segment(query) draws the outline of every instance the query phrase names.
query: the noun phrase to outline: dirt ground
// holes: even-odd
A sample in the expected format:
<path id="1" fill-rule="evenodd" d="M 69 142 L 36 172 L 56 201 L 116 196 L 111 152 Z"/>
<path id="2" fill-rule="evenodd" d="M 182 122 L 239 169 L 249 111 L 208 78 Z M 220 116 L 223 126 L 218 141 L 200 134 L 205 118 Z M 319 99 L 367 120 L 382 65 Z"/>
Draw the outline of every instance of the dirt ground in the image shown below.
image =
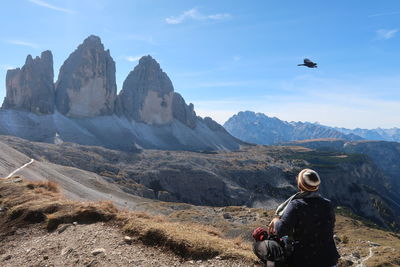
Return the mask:
<path id="1" fill-rule="evenodd" d="M 10 266 L 33 266 L 37 267 L 54 266 L 141 266 L 145 267 L 166 266 L 213 266 L 217 267 L 222 266 L 249 266 L 249 264 L 238 260 L 225 260 L 218 257 L 210 260 L 201 261 L 189 260 L 185 261 L 169 252 L 164 251 L 162 247 L 148 247 L 138 242 L 133 241 L 131 242 L 124 240 L 125 237 L 116 226 L 103 223 L 86 225 L 70 225 L 62 232 L 57 231 L 49 233 L 38 226 L 17 229 L 14 234 L 1 237 L 0 248 L 0 265 L 5 267 Z M 65 228 L 62 226 L 57 229 Z"/>

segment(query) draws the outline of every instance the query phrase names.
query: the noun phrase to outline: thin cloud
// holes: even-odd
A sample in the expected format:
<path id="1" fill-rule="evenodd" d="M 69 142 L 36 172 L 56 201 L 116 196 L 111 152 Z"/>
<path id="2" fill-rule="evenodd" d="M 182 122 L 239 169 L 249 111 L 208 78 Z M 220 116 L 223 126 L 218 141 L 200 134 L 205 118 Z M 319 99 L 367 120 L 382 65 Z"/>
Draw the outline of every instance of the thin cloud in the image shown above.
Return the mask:
<path id="1" fill-rule="evenodd" d="M 241 60 L 241 57 L 239 56 L 234 56 L 233 58 L 233 62 L 234 60 L 236 62 Z"/>
<path id="2" fill-rule="evenodd" d="M 228 19 L 232 17 L 230 14 L 226 13 L 211 14 L 209 15 L 201 14 L 196 8 L 192 8 L 192 9 L 185 11 L 180 15 L 175 17 L 172 16 L 165 19 L 166 23 L 171 24 L 178 24 L 182 23 L 186 20 L 191 20 L 189 19 L 196 20 L 223 20 Z"/>
<path id="3" fill-rule="evenodd" d="M 1 68 L 5 70 L 15 69 L 16 68 L 10 65 L 7 65 L 3 64 L 1 65 L 0 66 Z"/>
<path id="4" fill-rule="evenodd" d="M 139 61 L 140 58 L 144 56 L 142 55 L 138 56 L 129 56 L 125 57 L 126 60 L 130 62 L 134 62 Z"/>
<path id="5" fill-rule="evenodd" d="M 18 40 L 7 40 L 6 42 L 10 44 L 21 46 L 23 46 L 33 48 L 35 49 L 38 48 L 38 45 L 34 43 Z"/>
<path id="6" fill-rule="evenodd" d="M 369 18 L 373 17 L 378 17 L 382 16 L 395 15 L 400 14 L 400 11 L 395 11 L 397 12 L 392 12 L 380 13 L 372 14 L 367 17 L 371 17 Z"/>
<path id="7" fill-rule="evenodd" d="M 76 11 L 69 9 L 64 8 L 52 5 L 44 1 L 40 0 L 28 0 L 28 1 L 40 6 L 50 9 L 62 12 L 71 14 L 75 14 L 76 12 Z"/>
<path id="8" fill-rule="evenodd" d="M 396 35 L 399 30 L 400 29 L 389 29 L 391 30 L 385 29 L 380 29 L 376 31 L 376 33 L 378 38 L 381 39 L 387 40 L 392 38 L 396 36 Z"/>

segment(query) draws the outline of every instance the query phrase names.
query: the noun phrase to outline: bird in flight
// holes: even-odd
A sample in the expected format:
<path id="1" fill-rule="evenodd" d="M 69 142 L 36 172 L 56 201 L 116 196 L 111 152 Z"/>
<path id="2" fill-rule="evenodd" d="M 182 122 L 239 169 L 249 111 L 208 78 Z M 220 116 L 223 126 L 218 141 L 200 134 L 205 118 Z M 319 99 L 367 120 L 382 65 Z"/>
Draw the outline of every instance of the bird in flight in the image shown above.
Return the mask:
<path id="1" fill-rule="evenodd" d="M 309 68 L 317 68 L 317 63 L 312 62 L 310 59 L 306 58 L 305 57 L 304 62 L 303 64 L 298 64 L 298 66 L 305 66 Z"/>

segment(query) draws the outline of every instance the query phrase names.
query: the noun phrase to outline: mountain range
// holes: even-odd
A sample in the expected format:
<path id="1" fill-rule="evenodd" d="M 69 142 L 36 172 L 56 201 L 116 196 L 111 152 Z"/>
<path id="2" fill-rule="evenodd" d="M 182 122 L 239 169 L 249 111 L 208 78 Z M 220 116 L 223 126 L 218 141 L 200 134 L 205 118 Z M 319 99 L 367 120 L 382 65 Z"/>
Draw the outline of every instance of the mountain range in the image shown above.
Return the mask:
<path id="1" fill-rule="evenodd" d="M 317 123 L 303 122 L 289 122 L 281 120 L 275 117 L 269 117 L 262 113 L 257 113 L 250 111 L 244 111 L 237 114 L 228 119 L 224 124 L 225 129 L 234 136 L 244 141 L 251 143 L 267 145 L 279 144 L 292 141 L 301 140 L 327 138 L 343 139 L 348 141 L 365 140 L 371 140 L 394 141 L 400 142 L 400 128 L 384 129 L 379 128 L 370 130 L 364 129 L 350 129 L 325 126 Z"/>
<path id="2" fill-rule="evenodd" d="M 144 202 L 162 201 L 215 207 L 228 205 L 268 208 L 274 208 L 297 190 L 295 179 L 297 173 L 304 168 L 312 168 L 318 171 L 323 179 L 321 193 L 331 199 L 335 205 L 350 207 L 353 212 L 386 228 L 400 230 L 399 163 L 399 148 L 396 142 L 367 142 L 354 133 L 312 123 L 287 122 L 258 113 L 250 112 L 241 112 L 230 119 L 224 125 L 227 130 L 210 118 L 201 118 L 196 115 L 193 104 L 187 104 L 182 96 L 176 92 L 168 76 L 152 56 L 144 56 L 124 81 L 122 89 L 118 94 L 115 79 L 115 63 L 98 36 L 89 36 L 66 60 L 61 67 L 56 83 L 54 77 L 52 53 L 48 51 L 43 52 L 40 57 L 32 58 L 29 54 L 23 67 L 8 71 L 6 79 L 6 95 L 0 113 L 0 136 L 0 148 L 0 175 L 6 176 L 9 172 L 33 159 L 34 163 L 18 173 L 32 180 L 50 180 L 60 184 L 66 195 L 74 199 L 87 200 L 111 199 L 120 207 L 135 209 Z M 287 143 L 283 146 L 259 146 L 249 145 L 245 142 L 263 144 Z M 302 143 L 292 141 L 309 139 L 332 138 L 329 140 L 314 140 Z"/>
<path id="3" fill-rule="evenodd" d="M 230 150 L 239 148 L 241 141 L 233 137 L 220 125 L 209 117 L 203 118 L 196 115 L 193 104 L 188 105 L 180 94 L 174 91 L 173 85 L 167 74 L 163 71 L 157 61 L 150 56 L 145 56 L 140 59 L 138 64 L 129 74 L 125 80 L 121 91 L 117 94 L 115 63 L 109 51 L 105 49 L 99 37 L 91 35 L 67 58 L 61 68 L 56 82 L 54 82 L 53 57 L 51 51 L 43 51 L 40 57 L 33 58 L 29 54 L 23 67 L 7 71 L 6 80 L 6 95 L 0 113 L 0 134 L 17 136 L 28 140 L 53 143 L 66 141 L 86 145 L 97 145 L 120 150 L 134 150 L 142 148 L 152 148 L 178 150 Z"/>

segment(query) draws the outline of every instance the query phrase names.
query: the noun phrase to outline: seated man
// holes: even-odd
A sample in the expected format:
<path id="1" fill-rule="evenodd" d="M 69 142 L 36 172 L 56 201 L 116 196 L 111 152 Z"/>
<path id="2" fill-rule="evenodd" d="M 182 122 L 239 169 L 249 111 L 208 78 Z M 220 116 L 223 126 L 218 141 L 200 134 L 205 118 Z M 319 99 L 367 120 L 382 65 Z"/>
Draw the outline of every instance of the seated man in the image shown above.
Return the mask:
<path id="1" fill-rule="evenodd" d="M 292 267 L 330 267 L 336 265 L 339 257 L 333 238 L 333 232 L 335 221 L 335 216 L 333 206 L 329 200 L 321 197 L 317 192 L 320 184 L 320 178 L 317 172 L 310 169 L 303 169 L 297 177 L 297 184 L 300 191 L 279 206 L 276 212 L 276 216 L 271 222 L 268 229 L 268 233 L 276 235 L 279 239 L 285 236 L 290 236 L 292 248 L 290 257 L 286 257 L 286 263 Z M 258 245 L 259 249 L 264 246 Z"/>

